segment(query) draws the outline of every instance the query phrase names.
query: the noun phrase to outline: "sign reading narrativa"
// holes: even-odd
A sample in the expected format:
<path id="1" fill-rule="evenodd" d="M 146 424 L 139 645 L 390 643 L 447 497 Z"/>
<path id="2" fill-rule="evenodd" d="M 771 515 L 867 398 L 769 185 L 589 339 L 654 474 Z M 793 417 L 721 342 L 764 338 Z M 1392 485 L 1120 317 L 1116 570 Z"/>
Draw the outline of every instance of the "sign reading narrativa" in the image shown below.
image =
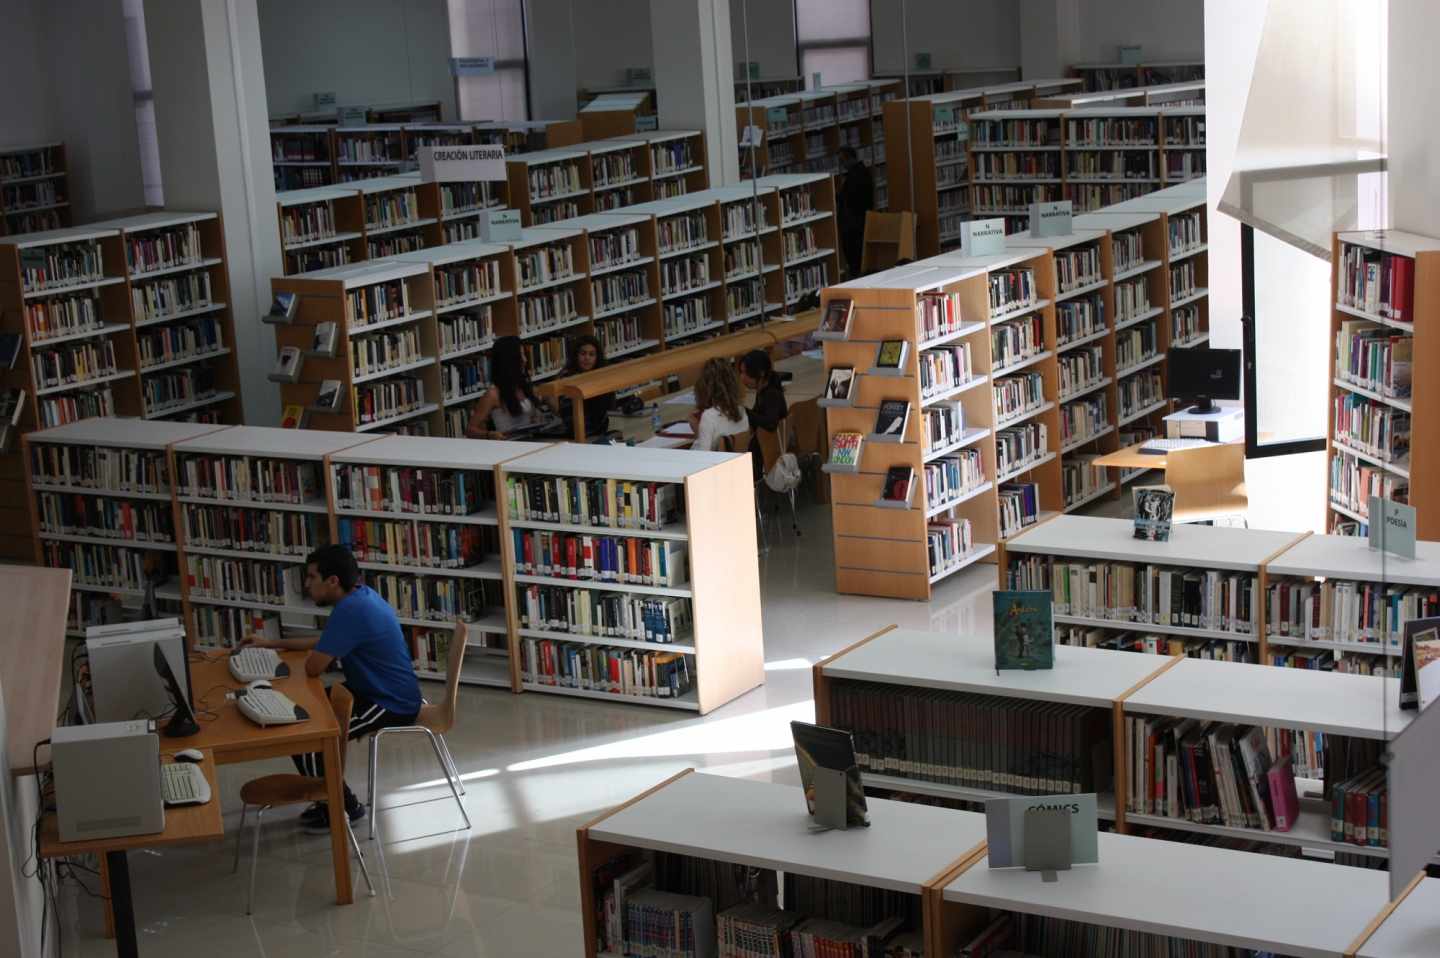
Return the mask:
<path id="1" fill-rule="evenodd" d="M 424 146 L 416 150 L 423 182 L 434 182 L 504 181 L 506 177 L 505 155 L 503 146 L 495 144 L 467 146 Z"/>

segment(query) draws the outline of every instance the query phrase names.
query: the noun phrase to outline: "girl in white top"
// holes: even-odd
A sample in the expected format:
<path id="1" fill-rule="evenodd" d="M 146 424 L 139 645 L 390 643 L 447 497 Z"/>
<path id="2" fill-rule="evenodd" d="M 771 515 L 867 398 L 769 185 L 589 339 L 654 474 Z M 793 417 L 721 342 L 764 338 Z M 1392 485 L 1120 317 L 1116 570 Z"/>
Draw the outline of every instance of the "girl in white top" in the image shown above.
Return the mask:
<path id="1" fill-rule="evenodd" d="M 716 358 L 706 362 L 695 385 L 696 409 L 689 417 L 696 435 L 691 449 L 703 451 L 731 451 L 724 438 L 748 432 L 749 427 L 748 417 L 741 403 L 741 389 L 738 376 L 732 363 Z"/>

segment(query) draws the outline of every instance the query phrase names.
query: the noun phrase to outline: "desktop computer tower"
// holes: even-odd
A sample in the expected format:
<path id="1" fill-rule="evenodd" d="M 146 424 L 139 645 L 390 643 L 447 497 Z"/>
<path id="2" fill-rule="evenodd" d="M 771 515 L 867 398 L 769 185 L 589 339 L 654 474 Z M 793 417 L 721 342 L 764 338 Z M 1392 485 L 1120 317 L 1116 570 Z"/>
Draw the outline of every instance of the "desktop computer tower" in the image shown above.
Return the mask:
<path id="1" fill-rule="evenodd" d="M 173 702 L 156 668 L 153 649 L 159 647 L 181 687 L 181 693 L 193 703 L 183 630 L 175 620 L 157 620 L 153 622 L 128 623 L 132 631 L 118 631 L 119 626 L 100 627 L 88 633 L 86 643 L 90 668 L 95 722 L 125 722 L 138 719 L 157 718 L 171 710 Z"/>
<path id="2" fill-rule="evenodd" d="M 150 721 L 129 721 L 55 728 L 50 740 L 59 839 L 66 842 L 158 833 L 164 830 L 165 818 L 159 768 L 159 737 Z"/>

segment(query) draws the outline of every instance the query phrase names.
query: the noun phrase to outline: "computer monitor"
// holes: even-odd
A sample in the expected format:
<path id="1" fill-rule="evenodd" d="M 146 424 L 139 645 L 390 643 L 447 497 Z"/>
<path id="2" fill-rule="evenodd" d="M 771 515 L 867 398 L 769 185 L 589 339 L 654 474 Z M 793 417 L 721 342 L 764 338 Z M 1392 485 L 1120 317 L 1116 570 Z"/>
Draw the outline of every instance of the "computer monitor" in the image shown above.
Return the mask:
<path id="1" fill-rule="evenodd" d="M 174 708 L 173 714 L 162 730 L 162 734 L 168 737 L 185 737 L 199 732 L 199 726 L 189 702 L 174 674 L 162 649 L 158 644 L 153 646 L 154 666 L 170 697 Z"/>
<path id="2" fill-rule="evenodd" d="M 160 647 L 187 698 L 191 692 L 185 643 L 185 633 L 176 619 L 98 627 L 93 631 L 108 633 L 87 636 L 86 647 L 89 658 L 95 721 L 103 722 L 126 721 L 160 715 L 171 707 L 171 696 L 154 668 L 153 648 Z"/>
<path id="3" fill-rule="evenodd" d="M 1196 405 L 1188 411 L 1198 413 L 1212 412 L 1215 408 L 1213 399 L 1239 399 L 1241 395 L 1241 349 L 1172 348 L 1167 356 L 1169 398 L 1183 401 L 1195 401 Z"/>

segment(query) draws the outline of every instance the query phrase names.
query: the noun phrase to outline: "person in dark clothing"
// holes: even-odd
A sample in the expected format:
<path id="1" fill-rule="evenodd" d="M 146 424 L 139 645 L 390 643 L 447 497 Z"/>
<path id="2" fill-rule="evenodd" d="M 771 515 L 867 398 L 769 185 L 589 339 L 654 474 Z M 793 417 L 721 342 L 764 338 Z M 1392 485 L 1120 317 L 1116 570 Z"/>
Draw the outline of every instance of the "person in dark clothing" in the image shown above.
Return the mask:
<path id="1" fill-rule="evenodd" d="M 874 184 L 871 171 L 859 158 L 855 150 L 849 146 L 841 148 L 842 178 L 837 200 L 840 240 L 851 278 L 860 277 L 866 214 L 874 207 Z"/>
<path id="2" fill-rule="evenodd" d="M 743 384 L 754 393 L 754 405 L 747 411 L 752 435 L 749 450 L 752 454 L 753 465 L 756 479 L 763 475 L 763 458 L 757 433 L 760 429 L 775 431 L 788 414 L 788 406 L 781 383 L 774 370 L 771 359 L 765 351 L 756 349 L 746 354 L 740 361 L 740 378 Z"/>
<path id="3" fill-rule="evenodd" d="M 585 334 L 575 338 L 569 345 L 569 359 L 565 373 L 567 377 L 592 371 L 606 365 L 603 347 L 598 338 L 592 335 Z M 584 400 L 585 436 L 590 437 L 605 435 L 609 429 L 609 414 L 615 404 L 614 393 L 605 393 Z M 568 427 L 573 429 L 573 414 L 572 401 L 566 397 L 561 399 L 561 415 L 566 421 Z"/>

